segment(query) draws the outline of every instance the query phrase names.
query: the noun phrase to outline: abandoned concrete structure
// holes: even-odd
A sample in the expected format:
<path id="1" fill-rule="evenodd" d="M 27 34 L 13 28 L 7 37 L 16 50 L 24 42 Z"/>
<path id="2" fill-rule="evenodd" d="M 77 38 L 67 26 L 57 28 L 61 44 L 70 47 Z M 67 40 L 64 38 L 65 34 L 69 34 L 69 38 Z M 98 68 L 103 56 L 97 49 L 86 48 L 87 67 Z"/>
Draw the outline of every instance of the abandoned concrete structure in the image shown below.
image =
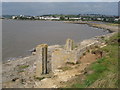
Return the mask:
<path id="1" fill-rule="evenodd" d="M 36 77 L 40 77 L 42 73 L 43 74 L 47 74 L 47 54 L 48 50 L 47 52 L 48 46 L 47 44 L 40 44 L 42 45 L 38 45 L 36 48 L 36 58 L 37 62 L 36 69 Z"/>
<path id="2" fill-rule="evenodd" d="M 67 39 L 66 42 L 65 49 L 68 51 L 72 51 L 74 46 L 74 41 L 70 39 Z"/>
<path id="3" fill-rule="evenodd" d="M 37 62 L 36 69 L 36 76 L 39 77 L 43 74 L 46 74 L 51 72 L 55 73 L 53 72 L 57 71 L 57 69 L 63 66 L 67 63 L 70 62 L 68 63 L 72 63 L 76 64 L 78 61 L 84 54 L 85 53 L 89 50 L 100 44 L 98 40 L 94 38 L 95 39 L 86 40 L 85 42 L 81 42 L 77 47 L 77 49 L 74 49 L 73 46 L 74 45 L 73 40 L 69 39 L 67 39 L 65 47 L 65 49 L 61 47 L 60 49 L 60 47 L 55 49 L 50 53 L 47 52 L 49 52 L 48 49 L 48 45 L 44 44 L 38 45 L 36 48 L 36 58 Z"/>

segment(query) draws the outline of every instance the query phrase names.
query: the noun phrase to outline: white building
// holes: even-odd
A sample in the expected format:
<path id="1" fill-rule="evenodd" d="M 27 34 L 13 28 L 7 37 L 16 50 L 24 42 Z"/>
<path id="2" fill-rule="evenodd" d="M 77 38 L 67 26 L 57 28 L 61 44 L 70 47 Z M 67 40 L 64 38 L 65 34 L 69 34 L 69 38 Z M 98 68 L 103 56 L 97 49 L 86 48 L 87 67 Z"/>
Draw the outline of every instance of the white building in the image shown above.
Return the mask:
<path id="1" fill-rule="evenodd" d="M 71 19 L 78 20 L 82 18 L 80 17 L 78 18 L 68 18 Z"/>
<path id="2" fill-rule="evenodd" d="M 119 19 L 120 18 L 116 18 L 115 20 L 114 18 L 114 21 L 118 21 Z"/>
<path id="3" fill-rule="evenodd" d="M 40 16 L 39 19 L 46 19 L 44 17 Z"/>
<path id="4" fill-rule="evenodd" d="M 20 15 L 20 17 L 24 17 L 24 15 Z"/>
<path id="5" fill-rule="evenodd" d="M 97 20 L 102 21 L 104 19 L 102 18 L 97 18 Z"/>
<path id="6" fill-rule="evenodd" d="M 29 17 L 28 15 L 27 19 L 31 19 L 30 15 Z"/>
<path id="7" fill-rule="evenodd" d="M 16 19 L 18 17 L 16 16 L 12 16 L 12 19 Z"/>
<path id="8" fill-rule="evenodd" d="M 45 20 L 59 20 L 61 18 L 59 17 L 44 17 Z"/>

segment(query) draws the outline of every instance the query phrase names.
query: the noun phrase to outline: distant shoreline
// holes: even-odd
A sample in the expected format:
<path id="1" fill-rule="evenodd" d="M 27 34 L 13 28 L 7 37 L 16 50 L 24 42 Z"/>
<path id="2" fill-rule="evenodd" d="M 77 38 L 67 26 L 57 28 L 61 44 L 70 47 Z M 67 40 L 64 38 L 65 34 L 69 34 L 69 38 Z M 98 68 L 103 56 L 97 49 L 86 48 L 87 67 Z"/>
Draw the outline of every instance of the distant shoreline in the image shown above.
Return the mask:
<path id="1" fill-rule="evenodd" d="M 110 24 L 113 25 L 113 24 L 114 23 L 110 23 L 102 24 L 104 23 L 99 24 L 94 22 L 95 21 L 65 21 L 65 23 L 69 23 L 78 24 L 87 24 L 88 26 L 97 28 L 102 29 L 108 30 L 110 33 L 118 31 L 118 29 L 115 29 L 111 28 L 115 26 L 108 27 L 107 24 L 110 25 Z M 118 26 L 120 24 L 114 24 L 114 25 Z M 100 22 L 99 20 L 98 22 Z M 97 22 L 97 21 L 96 20 L 96 22 Z"/>

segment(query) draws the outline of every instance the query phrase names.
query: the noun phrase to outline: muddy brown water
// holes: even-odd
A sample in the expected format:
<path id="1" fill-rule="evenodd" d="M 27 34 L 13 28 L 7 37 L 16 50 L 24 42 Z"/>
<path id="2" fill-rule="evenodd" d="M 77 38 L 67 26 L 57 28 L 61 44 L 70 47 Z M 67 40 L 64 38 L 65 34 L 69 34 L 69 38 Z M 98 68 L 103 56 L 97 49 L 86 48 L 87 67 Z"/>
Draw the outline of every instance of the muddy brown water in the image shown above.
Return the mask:
<path id="1" fill-rule="evenodd" d="M 79 42 L 85 39 L 88 39 L 95 36 L 103 35 L 108 33 L 108 32 L 102 29 L 94 28 L 84 24 L 74 24 L 66 23 L 59 21 L 33 21 L 11 20 L 3 20 L 2 23 L 2 56 L 3 60 L 14 59 L 13 57 L 17 57 L 29 55 L 30 54 L 29 50 L 35 47 L 39 44 L 46 43 L 49 45 L 55 45 L 57 44 L 64 45 L 67 38 L 71 38 L 72 39 L 76 41 L 74 42 Z"/>

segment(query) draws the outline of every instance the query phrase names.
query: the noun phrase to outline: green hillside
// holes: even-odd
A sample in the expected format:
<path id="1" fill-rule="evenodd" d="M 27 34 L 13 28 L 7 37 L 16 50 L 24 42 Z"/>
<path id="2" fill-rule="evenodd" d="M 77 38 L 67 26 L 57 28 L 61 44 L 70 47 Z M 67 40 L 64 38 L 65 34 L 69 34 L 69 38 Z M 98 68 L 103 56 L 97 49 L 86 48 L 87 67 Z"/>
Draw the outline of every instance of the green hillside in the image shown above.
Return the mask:
<path id="1" fill-rule="evenodd" d="M 71 84 L 67 84 L 69 85 L 66 87 L 75 88 L 118 88 L 119 84 L 118 86 L 118 70 L 119 72 L 118 67 L 118 44 L 120 45 L 120 43 L 117 43 L 120 41 L 120 33 L 119 35 L 117 34 L 115 35 L 108 40 L 105 40 L 107 44 L 108 45 L 104 47 L 99 49 L 100 51 L 101 49 L 104 53 L 104 56 L 100 59 L 99 59 L 94 63 L 88 67 L 86 72 L 93 72 L 91 73 L 84 74 L 84 81 L 83 79 L 82 81 L 80 76 L 78 77 L 74 80 L 72 81 L 75 83 Z"/>

